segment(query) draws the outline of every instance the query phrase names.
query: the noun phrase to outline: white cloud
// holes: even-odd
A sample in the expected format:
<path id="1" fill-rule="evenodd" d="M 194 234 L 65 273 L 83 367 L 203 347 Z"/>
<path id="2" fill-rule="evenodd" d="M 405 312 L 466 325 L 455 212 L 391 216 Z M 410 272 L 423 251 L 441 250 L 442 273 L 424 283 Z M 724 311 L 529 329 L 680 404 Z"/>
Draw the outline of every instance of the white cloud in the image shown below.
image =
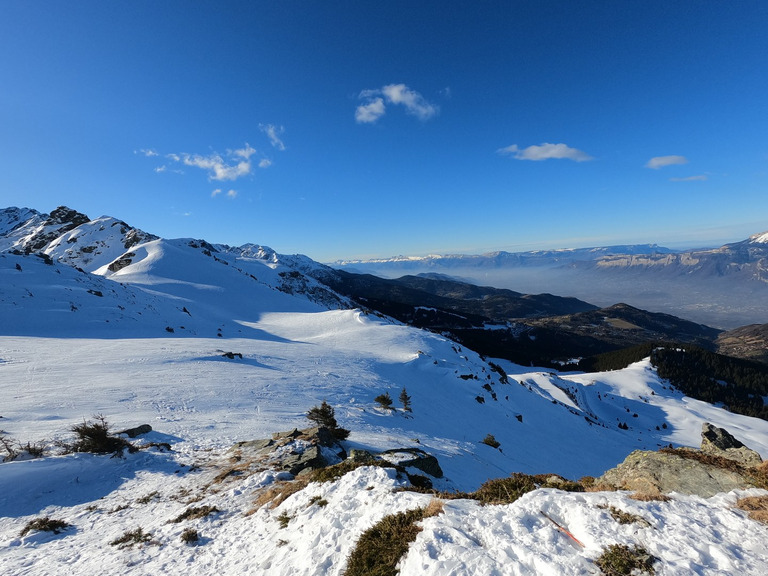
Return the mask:
<path id="1" fill-rule="evenodd" d="M 211 192 L 211 197 L 213 198 L 220 194 L 221 194 L 222 190 L 219 188 L 215 189 Z"/>
<path id="2" fill-rule="evenodd" d="M 269 139 L 272 146 L 281 151 L 287 150 L 285 145 L 279 136 L 281 134 L 284 132 L 283 126 L 277 127 L 271 124 L 265 124 L 267 125 L 260 124 L 260 130 L 266 134 Z"/>
<path id="3" fill-rule="evenodd" d="M 706 175 L 697 175 L 693 176 L 676 178 L 670 178 L 669 181 L 674 182 L 681 182 L 702 181 L 706 181 L 709 177 Z"/>
<path id="4" fill-rule="evenodd" d="M 272 165 L 271 159 L 261 157 L 260 153 L 248 143 L 246 142 L 243 147 L 235 149 L 229 149 L 224 153 L 213 152 L 209 154 L 173 153 L 163 154 L 168 163 L 153 168 L 156 173 L 170 172 L 184 174 L 183 170 L 173 167 L 174 163 L 201 169 L 207 172 L 209 181 L 234 181 L 246 176 L 253 174 L 255 167 L 266 168 Z M 259 128 L 266 133 L 273 145 L 281 150 L 285 150 L 285 146 L 278 136 L 284 129 L 273 125 L 263 125 Z M 134 152 L 150 156 L 161 156 L 157 152 L 141 150 Z M 221 189 L 217 189 L 212 192 L 212 197 L 222 193 Z M 228 195 L 233 198 L 237 195 L 237 191 L 231 191 Z"/>
<path id="5" fill-rule="evenodd" d="M 538 161 L 550 159 L 567 159 L 579 162 L 592 160 L 593 158 L 583 151 L 568 146 L 562 143 L 555 144 L 547 143 L 543 143 L 540 145 L 534 145 L 521 149 L 516 145 L 512 145 L 497 150 L 497 153 L 504 155 L 509 155 L 519 160 L 525 160 Z"/>
<path id="6" fill-rule="evenodd" d="M 183 154 L 181 160 L 184 165 L 195 167 L 208 171 L 209 179 L 220 181 L 235 180 L 241 177 L 248 175 L 252 172 L 252 165 L 248 159 L 244 159 L 238 162 L 233 163 L 229 163 L 216 153 L 207 156 L 203 156 L 198 154 Z"/>
<path id="7" fill-rule="evenodd" d="M 357 107 L 355 113 L 355 119 L 357 123 L 374 123 L 386 112 L 384 103 L 382 97 L 378 97 L 365 104 Z"/>
<path id="8" fill-rule="evenodd" d="M 140 154 L 146 157 L 152 157 L 159 156 L 159 155 L 155 150 L 151 149 L 142 149 L 134 151 L 134 154 Z"/>
<path id="9" fill-rule="evenodd" d="M 238 194 L 236 190 L 230 189 L 227 193 L 227 197 L 231 199 L 232 199 L 236 198 Z"/>
<path id="10" fill-rule="evenodd" d="M 688 159 L 683 156 L 677 155 L 669 155 L 667 156 L 652 157 L 645 165 L 647 168 L 656 169 L 671 165 L 679 165 L 688 163 Z"/>
<path id="11" fill-rule="evenodd" d="M 404 84 L 392 84 L 384 86 L 380 89 L 367 89 L 360 92 L 359 98 L 368 101 L 358 106 L 355 111 L 355 120 L 359 123 L 374 123 L 386 113 L 386 105 L 402 105 L 408 114 L 415 116 L 421 120 L 426 121 L 439 113 L 439 107 L 428 101 L 418 92 L 410 89 Z"/>
<path id="12" fill-rule="evenodd" d="M 257 151 L 253 148 L 246 142 L 244 148 L 234 150 L 231 154 L 235 156 L 241 157 L 247 160 Z"/>
<path id="13" fill-rule="evenodd" d="M 389 103 L 396 104 L 401 104 L 405 106 L 407 113 L 411 114 L 417 117 L 421 120 L 427 120 L 438 113 L 439 108 L 425 100 L 422 95 L 415 91 L 411 90 L 404 84 L 393 84 L 382 87 L 382 91 Z"/>

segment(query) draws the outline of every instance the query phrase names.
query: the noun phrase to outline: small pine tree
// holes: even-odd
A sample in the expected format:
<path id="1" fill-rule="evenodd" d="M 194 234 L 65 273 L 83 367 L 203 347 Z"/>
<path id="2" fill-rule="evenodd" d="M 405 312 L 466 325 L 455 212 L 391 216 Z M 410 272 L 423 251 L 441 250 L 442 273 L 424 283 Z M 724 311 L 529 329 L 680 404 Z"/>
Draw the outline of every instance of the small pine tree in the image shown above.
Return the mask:
<path id="1" fill-rule="evenodd" d="M 324 400 L 320 406 L 315 406 L 310 409 L 306 415 L 307 419 L 313 422 L 319 426 L 331 429 L 336 428 L 338 425 L 335 416 L 335 409 Z"/>
<path id="2" fill-rule="evenodd" d="M 345 440 L 350 434 L 349 430 L 339 427 L 335 417 L 335 409 L 324 400 L 321 405 L 312 407 L 306 414 L 306 418 L 320 427 L 324 427 L 330 430 L 334 437 L 338 440 Z"/>
<path id="3" fill-rule="evenodd" d="M 392 410 L 393 401 L 388 392 L 386 392 L 378 396 L 374 399 L 382 408 Z"/>
<path id="4" fill-rule="evenodd" d="M 411 397 L 407 393 L 406 389 L 403 388 L 399 396 L 399 400 L 402 405 L 404 411 L 408 412 L 412 412 L 411 403 Z"/>

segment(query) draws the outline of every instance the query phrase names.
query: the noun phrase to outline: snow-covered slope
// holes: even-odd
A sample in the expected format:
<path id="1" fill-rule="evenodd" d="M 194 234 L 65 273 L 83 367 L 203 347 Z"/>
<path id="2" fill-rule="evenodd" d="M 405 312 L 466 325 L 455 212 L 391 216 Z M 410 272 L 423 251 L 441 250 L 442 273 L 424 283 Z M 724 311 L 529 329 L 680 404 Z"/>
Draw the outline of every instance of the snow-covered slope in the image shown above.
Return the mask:
<path id="1" fill-rule="evenodd" d="M 445 338 L 354 309 L 303 271 L 318 265 L 302 257 L 284 257 L 256 244 L 235 249 L 190 239 L 164 240 L 147 235 L 126 249 L 122 222 L 105 218 L 71 227 L 39 249 L 48 257 L 0 252 L 0 428 L 6 437 L 50 446 L 69 437 L 71 426 L 100 413 L 119 429 L 148 422 L 154 429 L 144 441 L 171 443 L 173 453 L 149 451 L 119 459 L 79 454 L 0 464 L 0 564 L 6 574 L 91 574 L 97 570 L 117 574 L 196 574 L 249 572 L 259 574 L 340 574 L 356 537 L 384 515 L 426 504 L 431 496 L 393 491 L 405 481 L 386 470 L 363 467 L 334 484 L 312 484 L 273 510 L 253 507 L 258 490 L 286 476 L 271 472 L 239 476 L 213 485 L 213 463 L 228 459 L 226 451 L 234 442 L 268 437 L 274 432 L 307 425 L 306 410 L 326 399 L 335 408 L 340 425 L 352 431 L 346 447 L 375 451 L 416 446 L 436 456 L 445 474 L 437 488 L 471 490 L 486 480 L 515 472 L 558 473 L 571 478 L 602 473 L 635 449 L 672 444 L 697 445 L 704 420 L 725 428 L 767 458 L 768 422 L 733 414 L 683 396 L 660 380 L 647 361 L 606 374 L 555 374 L 501 362 L 508 380 L 483 358 Z M 574 495 L 539 489 L 513 505 L 487 508 L 465 501 L 448 502 L 444 514 L 423 522 L 425 528 L 404 559 L 402 573 L 455 574 L 590 573 L 599 550 L 608 543 L 642 541 L 675 575 L 693 572 L 761 574 L 768 565 L 767 531 L 731 509 L 735 493 L 706 500 L 681 496 L 668 503 L 639 503 L 618 492 Z M 185 547 L 178 539 L 185 525 L 167 523 L 194 503 L 213 505 L 221 511 L 196 523 L 204 538 L 198 547 Z M 45 515 L 64 519 L 74 527 L 59 535 L 18 535 L 28 520 Z M 611 526 L 602 503 L 640 512 L 653 526 L 645 529 Z M 109 542 L 140 525 L 158 544 L 117 551 Z M 578 532 L 587 547 L 577 550 L 538 513 L 542 508 Z M 386 391 L 395 399 L 406 388 L 414 411 L 384 410 L 373 399 Z M 74 244 L 99 246 L 99 260 L 65 251 Z M 500 443 L 499 450 L 481 442 L 489 433 Z M 277 518 L 283 512 L 290 520 L 283 529 Z"/>

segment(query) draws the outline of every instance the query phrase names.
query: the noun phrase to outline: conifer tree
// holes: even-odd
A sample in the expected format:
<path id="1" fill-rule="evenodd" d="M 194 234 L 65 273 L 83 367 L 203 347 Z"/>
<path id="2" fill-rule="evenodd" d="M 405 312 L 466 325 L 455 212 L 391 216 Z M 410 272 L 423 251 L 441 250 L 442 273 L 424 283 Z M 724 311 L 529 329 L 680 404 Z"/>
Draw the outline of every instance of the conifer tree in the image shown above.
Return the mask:
<path id="1" fill-rule="evenodd" d="M 399 400 L 403 407 L 403 410 L 407 412 L 412 412 L 411 403 L 411 397 L 407 393 L 406 389 L 403 388 L 399 396 Z"/>

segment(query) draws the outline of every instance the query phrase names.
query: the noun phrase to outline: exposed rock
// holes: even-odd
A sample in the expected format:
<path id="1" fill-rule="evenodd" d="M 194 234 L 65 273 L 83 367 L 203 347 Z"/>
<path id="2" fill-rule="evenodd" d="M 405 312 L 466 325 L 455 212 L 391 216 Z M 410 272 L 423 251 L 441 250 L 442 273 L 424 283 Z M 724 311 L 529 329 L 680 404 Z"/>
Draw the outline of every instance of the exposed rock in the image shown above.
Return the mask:
<path id="1" fill-rule="evenodd" d="M 738 464 L 731 469 L 726 469 L 691 458 L 684 458 L 674 453 L 664 452 L 642 451 L 638 450 L 633 452 L 617 467 L 607 471 L 598 481 L 625 489 L 646 492 L 659 492 L 664 493 L 675 492 L 710 497 L 718 493 L 754 486 L 740 473 Z"/>
<path id="2" fill-rule="evenodd" d="M 117 272 L 122 269 L 128 266 L 132 263 L 132 258 L 136 256 L 136 254 L 132 252 L 127 252 L 114 261 L 108 265 L 108 270 L 112 272 Z"/>
<path id="3" fill-rule="evenodd" d="M 404 448 L 400 449 L 394 449 L 385 451 L 380 454 L 381 458 L 405 468 L 412 467 L 416 468 L 435 478 L 443 478 L 443 472 L 438 462 L 437 458 L 418 448 Z"/>
<path id="4" fill-rule="evenodd" d="M 152 427 L 148 424 L 142 424 L 142 425 L 124 430 L 117 433 L 120 434 L 124 434 L 131 438 L 135 438 L 141 435 L 146 434 L 152 431 Z"/>
<path id="5" fill-rule="evenodd" d="M 716 427 L 709 423 L 704 423 L 702 427 L 701 440 L 701 448 L 702 452 L 719 456 L 733 460 L 746 467 L 750 467 L 757 466 L 762 463 L 762 459 L 758 453 L 745 446 L 744 444 L 734 437 L 725 429 Z"/>
<path id="6" fill-rule="evenodd" d="M 368 451 L 359 449 L 351 449 L 348 456 L 348 459 L 357 462 L 373 462 L 375 459 L 374 455 Z"/>

